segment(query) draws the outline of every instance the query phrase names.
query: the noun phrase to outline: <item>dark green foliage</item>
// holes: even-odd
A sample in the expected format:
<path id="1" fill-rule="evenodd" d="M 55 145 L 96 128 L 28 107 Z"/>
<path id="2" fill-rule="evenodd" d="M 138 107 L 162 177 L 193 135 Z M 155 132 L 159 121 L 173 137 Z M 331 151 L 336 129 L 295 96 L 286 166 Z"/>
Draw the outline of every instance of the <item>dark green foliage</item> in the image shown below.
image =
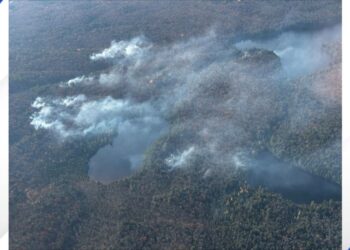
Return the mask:
<path id="1" fill-rule="evenodd" d="M 11 93 L 26 90 L 31 87 L 46 84 L 52 84 L 94 71 L 106 68 L 105 64 L 89 62 L 88 57 L 93 53 L 109 46 L 111 40 L 117 40 L 129 39 L 140 34 L 144 34 L 156 44 L 162 44 L 169 43 L 201 34 L 214 26 L 219 34 L 234 34 L 235 39 L 242 39 L 243 37 L 262 36 L 269 34 L 275 34 L 287 29 L 309 29 L 331 25 L 340 21 L 341 5 L 341 0 L 303 1 L 293 1 L 283 0 L 276 4 L 275 0 L 265 1 L 255 0 L 241 1 L 146 1 L 99 1 L 97 5 L 94 1 L 15 1 L 10 10 L 10 84 Z"/>
<path id="2" fill-rule="evenodd" d="M 341 242 L 341 202 L 325 201 L 321 203 L 296 204 L 264 189 L 249 187 L 244 180 L 244 173 L 239 171 L 223 172 L 219 169 L 205 178 L 205 170 L 213 164 L 209 159 L 198 160 L 193 168 L 170 170 L 164 163 L 164 157 L 175 150 L 183 148 L 188 141 L 199 140 L 193 134 L 193 128 L 178 126 L 188 113 L 185 107 L 176 114 L 169 114 L 170 132 L 158 140 L 147 152 L 144 166 L 131 176 L 106 186 L 89 180 L 87 175 L 89 159 L 103 146 L 112 142 L 113 135 L 61 141 L 52 134 L 41 130 L 35 131 L 29 124 L 33 108 L 29 105 L 39 96 L 76 94 L 76 89 L 65 90 L 58 87 L 58 83 L 83 74 L 106 69 L 108 65 L 88 62 L 89 54 L 109 46 L 110 41 L 125 39 L 144 33 L 156 44 L 169 43 L 201 34 L 215 24 L 220 34 L 234 34 L 234 39 L 272 34 L 291 29 L 311 29 L 330 25 L 340 20 L 341 1 L 277 1 L 241 1 L 111 1 L 41 1 L 15 1 L 10 13 L 10 208 L 10 247 L 15 250 L 79 249 L 83 250 L 118 249 L 328 249 L 339 249 Z M 340 140 L 341 120 L 340 105 L 326 106 L 305 87 L 311 79 L 305 78 L 294 84 L 302 89 L 276 89 L 276 100 L 272 101 L 268 112 L 275 114 L 272 121 L 257 113 L 253 123 L 251 117 L 240 117 L 243 127 L 252 131 L 244 142 L 253 152 L 267 148 L 280 158 L 293 162 L 307 171 L 324 177 L 332 181 L 340 182 L 340 149 L 331 145 L 334 140 Z M 113 91 L 89 86 L 79 90 L 88 96 L 97 97 L 109 95 L 117 97 L 122 90 Z M 310 117 L 311 125 L 299 130 L 290 128 L 290 122 L 305 116 Z M 269 58 L 275 66 L 279 63 L 274 53 L 266 51 L 263 57 L 253 57 L 258 65 L 265 58 Z M 225 95 L 226 83 L 222 83 L 221 93 L 215 89 L 205 89 L 203 95 Z M 271 91 L 267 82 L 251 92 L 262 93 Z M 298 105 L 300 99 L 308 103 L 308 109 Z"/>
<path id="3" fill-rule="evenodd" d="M 327 80 L 327 84 L 332 88 L 339 88 L 341 81 L 328 76 L 335 73 L 331 71 L 329 72 L 319 72 L 313 75 L 299 79 L 290 85 L 295 87 L 290 92 L 292 93 L 287 100 L 288 105 L 286 117 L 278 126 L 274 131 L 269 142 L 269 147 L 273 153 L 280 157 L 291 161 L 296 165 L 318 175 L 339 183 L 341 182 L 341 151 L 340 146 L 342 126 L 341 109 L 340 97 L 338 95 L 336 101 L 332 101 L 333 96 L 319 96 L 313 92 L 314 88 L 317 90 L 322 89 L 320 82 Z M 315 81 L 319 83 L 314 87 L 312 86 Z"/>

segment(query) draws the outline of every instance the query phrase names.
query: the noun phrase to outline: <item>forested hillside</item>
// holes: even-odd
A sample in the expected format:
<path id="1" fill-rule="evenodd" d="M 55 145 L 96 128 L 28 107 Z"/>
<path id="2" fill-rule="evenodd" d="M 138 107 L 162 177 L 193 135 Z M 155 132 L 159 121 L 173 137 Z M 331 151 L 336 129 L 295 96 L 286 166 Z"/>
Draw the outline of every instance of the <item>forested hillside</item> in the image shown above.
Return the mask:
<path id="1" fill-rule="evenodd" d="M 12 1 L 10 5 L 10 248 L 19 250 L 122 249 L 340 249 L 341 242 L 341 0 L 307 1 L 247 1 L 155 1 Z"/>

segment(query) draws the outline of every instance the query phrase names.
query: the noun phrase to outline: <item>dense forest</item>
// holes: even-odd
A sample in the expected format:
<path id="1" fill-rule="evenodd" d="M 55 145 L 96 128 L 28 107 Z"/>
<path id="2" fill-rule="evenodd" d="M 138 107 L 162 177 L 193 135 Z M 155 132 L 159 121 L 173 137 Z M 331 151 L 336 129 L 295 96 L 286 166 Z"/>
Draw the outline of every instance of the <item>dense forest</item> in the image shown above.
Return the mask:
<path id="1" fill-rule="evenodd" d="M 341 43 L 339 39 L 327 40 L 341 20 L 341 0 L 307 1 L 157 1 L 12 1 L 10 5 L 10 248 L 35 250 L 102 249 L 339 249 L 341 244 Z M 328 63 L 305 74 L 285 77 L 283 73 L 283 52 L 266 48 L 240 48 L 233 46 L 241 41 L 269 41 L 287 32 L 287 40 L 292 40 L 290 34 L 312 34 Z M 137 162 L 139 150 L 129 158 L 115 154 L 110 161 L 128 165 L 131 173 L 106 184 L 89 177 L 91 159 L 103 149 L 110 150 L 118 146 L 132 155 L 134 148 L 128 144 L 141 144 L 141 137 L 148 141 L 141 163 Z M 90 118 L 82 117 L 84 109 L 101 125 L 112 124 L 112 129 L 104 131 L 102 126 L 90 126 Z M 153 138 L 144 137 L 141 128 L 147 125 Z M 123 122 L 136 131 L 129 134 L 122 129 Z M 113 76 L 112 87 L 102 84 Z M 98 59 L 113 52 L 111 60 Z M 125 46 L 123 54 L 118 54 L 117 46 Z M 275 173 L 275 167 L 284 168 L 280 175 Z M 295 191 L 298 197 L 305 195 L 306 199 L 294 199 Z M 128 55 L 128 48 L 135 54 L 135 58 Z M 114 109 L 125 106 L 128 111 Z M 45 110 L 54 114 L 45 117 Z M 115 85 L 117 75 L 121 80 Z M 148 84 L 137 85 L 142 80 Z M 148 126 L 149 117 L 154 122 Z"/>

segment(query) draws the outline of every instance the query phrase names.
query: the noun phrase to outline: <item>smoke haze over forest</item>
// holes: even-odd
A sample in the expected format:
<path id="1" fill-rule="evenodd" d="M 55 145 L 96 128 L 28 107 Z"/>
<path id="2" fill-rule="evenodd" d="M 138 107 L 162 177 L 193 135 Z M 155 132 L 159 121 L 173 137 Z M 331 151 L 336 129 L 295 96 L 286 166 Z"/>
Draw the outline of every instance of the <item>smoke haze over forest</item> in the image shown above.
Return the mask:
<path id="1" fill-rule="evenodd" d="M 341 57 L 341 0 L 302 1 L 160 1 L 147 1 L 76 1 L 14 1 L 10 7 L 10 225 L 10 239 L 13 249 L 43 250 L 50 249 L 191 249 L 338 249 L 341 243 Z"/>
<path id="2" fill-rule="evenodd" d="M 141 166 L 144 152 L 166 130 L 181 127 L 196 128 L 194 138 L 175 152 L 171 152 L 165 161 L 171 168 L 186 165 L 190 155 L 212 159 L 214 166 L 235 167 L 242 167 L 234 161 L 237 154 L 248 151 L 246 141 L 259 140 L 257 134 L 269 133 L 270 125 L 284 115 L 282 100 L 287 93 L 289 86 L 284 82 L 289 78 L 322 70 L 332 62 L 324 47 L 340 39 L 340 25 L 313 33 L 288 32 L 267 41 L 243 41 L 235 45 L 226 37 L 220 37 L 212 30 L 201 36 L 167 46 L 156 46 L 144 36 L 136 37 L 128 41 L 112 41 L 111 46 L 90 56 L 91 61 L 104 60 L 111 64 L 111 68 L 103 73 L 77 77 L 61 84 L 61 88 L 70 88 L 81 89 L 81 94 L 57 99 L 38 97 L 32 106 L 39 111 L 33 114 L 31 124 L 37 129 L 47 129 L 64 139 L 97 134 L 116 133 L 113 143 L 100 150 L 91 161 L 93 165 L 90 174 L 104 171 L 96 161 L 103 155 L 102 165 L 109 169 L 104 175 L 110 179 L 114 168 L 135 168 Z M 107 96 L 96 99 L 83 93 L 86 86 L 110 89 L 118 98 Z M 267 60 L 263 65 L 259 65 L 259 60 Z M 309 122 L 306 117 L 303 126 L 307 126 Z M 177 160 L 173 157 L 177 154 L 182 158 Z"/>

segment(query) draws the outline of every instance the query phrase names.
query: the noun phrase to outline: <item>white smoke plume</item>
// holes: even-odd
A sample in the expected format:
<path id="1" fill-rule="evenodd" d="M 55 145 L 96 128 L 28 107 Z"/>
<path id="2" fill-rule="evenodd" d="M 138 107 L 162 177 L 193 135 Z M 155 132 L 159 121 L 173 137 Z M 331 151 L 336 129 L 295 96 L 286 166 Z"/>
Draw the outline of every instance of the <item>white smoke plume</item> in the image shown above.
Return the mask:
<path id="1" fill-rule="evenodd" d="M 155 46 L 144 37 L 137 37 L 128 41 L 112 42 L 111 47 L 91 56 L 91 60 L 113 60 L 113 65 L 110 70 L 99 75 L 90 77 L 98 80 L 93 83 L 97 86 L 108 86 L 112 92 L 124 92 L 119 100 L 115 100 L 111 97 L 107 97 L 97 100 L 87 100 L 67 109 L 60 103 L 67 100 L 46 101 L 43 105 L 32 117 L 32 124 L 36 129 L 43 128 L 51 130 L 64 137 L 110 132 L 118 130 L 118 125 L 125 120 L 125 115 L 138 113 L 137 117 L 144 117 L 151 121 L 155 117 L 167 117 L 172 124 L 175 119 L 183 119 L 181 126 L 192 128 L 198 128 L 198 147 L 207 152 L 219 155 L 217 148 L 225 148 L 230 149 L 234 145 L 240 145 L 251 138 L 251 132 L 257 124 L 268 124 L 279 112 L 278 103 L 279 95 L 278 91 L 270 91 L 277 88 L 276 80 L 273 73 L 261 79 L 257 78 L 255 74 L 261 74 L 260 70 L 265 68 L 270 64 L 278 66 L 278 57 L 270 53 L 254 52 L 240 52 L 228 41 L 219 39 L 214 32 L 210 32 L 206 35 L 163 47 Z M 85 76 L 72 81 L 76 83 L 73 87 L 79 87 L 78 82 L 82 83 L 86 80 Z M 263 66 L 255 62 L 264 57 L 268 58 Z M 255 125 L 250 122 L 253 116 L 256 121 Z M 271 108 L 276 108 L 276 112 L 271 115 Z M 151 111 L 152 119 L 148 119 Z"/>
<path id="2" fill-rule="evenodd" d="M 291 67 L 295 75 L 301 73 L 290 65 L 295 63 L 294 56 L 299 57 L 307 50 L 312 50 L 313 46 L 306 42 L 298 43 L 299 39 L 287 34 L 270 42 L 276 47 L 265 46 L 276 52 L 253 48 L 261 44 L 254 42 L 237 44 L 241 49 L 237 49 L 230 39 L 219 37 L 212 31 L 202 36 L 165 46 L 157 46 L 143 36 L 136 37 L 128 41 L 112 42 L 110 47 L 90 56 L 91 61 L 106 60 L 113 64 L 109 70 L 99 74 L 79 77 L 68 81 L 65 87 L 80 91 L 80 95 L 54 99 L 38 97 L 32 105 L 36 110 L 30 120 L 35 129 L 45 129 L 53 132 L 63 138 L 110 133 L 117 133 L 112 146 L 107 146 L 101 153 L 105 159 L 111 156 L 109 165 L 113 164 L 113 155 L 118 158 L 118 162 L 124 166 L 126 172 L 141 165 L 144 150 L 166 130 L 178 131 L 176 135 L 181 137 L 183 152 L 179 154 L 177 149 L 170 149 L 163 160 L 164 164 L 171 168 L 179 168 L 190 165 L 193 158 L 204 157 L 215 165 L 243 167 L 239 155 L 234 154 L 251 147 L 253 151 L 263 145 L 272 126 L 285 115 L 285 96 L 289 94 L 284 83 L 287 75 L 281 74 L 281 60 L 284 67 Z M 97 154 L 92 163 L 91 173 L 101 172 L 101 165 L 95 163 L 102 158 Z M 95 88 L 95 93 L 89 94 L 84 92 L 87 85 Z M 327 35 L 320 35 L 316 40 L 320 45 Z M 292 56 L 287 56 L 289 46 L 295 51 Z M 96 177 L 97 180 L 102 180 L 111 172 L 107 172 L 102 176 Z M 180 136 L 189 130 L 190 136 Z M 321 46 L 315 46 L 316 54 Z"/>
<path id="3" fill-rule="evenodd" d="M 83 75 L 69 80 L 68 81 L 61 84 L 59 85 L 62 87 L 72 87 L 76 85 L 80 85 L 82 84 L 86 85 L 90 85 L 94 83 L 95 80 L 94 77 L 88 77 Z"/>
<path id="4" fill-rule="evenodd" d="M 189 148 L 178 154 L 172 154 L 167 158 L 165 159 L 165 163 L 172 169 L 179 168 L 187 166 L 188 162 L 191 158 L 193 154 L 195 151 L 195 147 L 193 146 L 189 147 Z"/>
<path id="5" fill-rule="evenodd" d="M 92 61 L 116 59 L 128 58 L 129 57 L 138 58 L 143 54 L 144 50 L 145 50 L 149 49 L 152 45 L 147 42 L 145 38 L 145 37 L 140 36 L 142 37 L 136 37 L 132 39 L 129 41 L 119 41 L 121 42 L 112 41 L 111 44 L 110 48 L 105 49 L 99 53 L 96 53 L 90 56 L 90 58 Z"/>
<path id="6" fill-rule="evenodd" d="M 85 95 L 79 95 L 77 96 L 70 96 L 60 99 L 51 99 L 38 97 L 32 105 L 37 111 L 31 117 L 31 124 L 36 129 L 48 129 L 52 131 L 63 138 L 110 133 L 118 132 L 118 128 L 122 128 L 134 124 L 158 124 L 160 119 L 157 115 L 152 106 L 147 103 L 138 104 L 125 100 L 116 100 L 109 96 L 101 99 L 93 100 L 88 100 Z"/>
<path id="7" fill-rule="evenodd" d="M 283 33 L 275 38 L 262 40 L 247 40 L 237 43 L 236 46 L 241 49 L 254 48 L 260 48 L 274 51 L 281 59 L 282 66 L 288 76 L 293 78 L 312 73 L 328 66 L 333 61 L 325 49 L 325 45 L 332 43 L 341 41 L 341 25 L 336 25 L 336 26 L 319 31 L 309 32 L 294 32 L 292 31 Z"/>

